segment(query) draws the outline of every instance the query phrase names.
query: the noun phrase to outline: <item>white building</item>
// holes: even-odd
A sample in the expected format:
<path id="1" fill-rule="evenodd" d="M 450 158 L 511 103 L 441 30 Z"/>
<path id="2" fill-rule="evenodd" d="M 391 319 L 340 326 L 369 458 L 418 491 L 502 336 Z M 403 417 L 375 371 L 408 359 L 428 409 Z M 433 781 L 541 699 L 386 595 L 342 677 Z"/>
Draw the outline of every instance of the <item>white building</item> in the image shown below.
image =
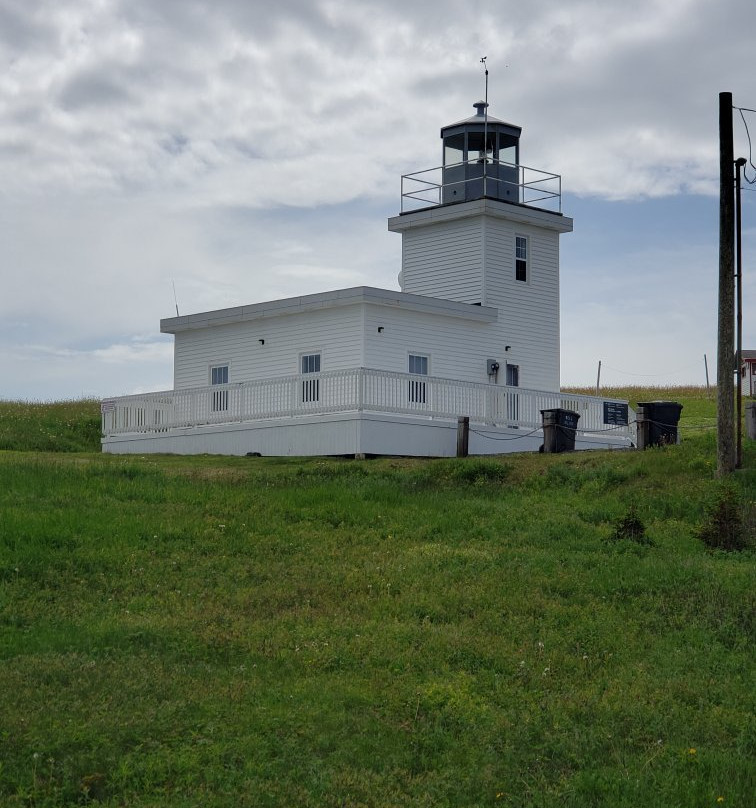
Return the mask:
<path id="1" fill-rule="evenodd" d="M 747 396 L 756 397 L 756 350 L 742 350 L 741 383 L 741 390 L 743 395 Z"/>
<path id="2" fill-rule="evenodd" d="M 401 291 L 361 287 L 164 319 L 160 331 L 175 335 L 174 390 L 103 401 L 103 450 L 116 453 L 156 452 L 285 455 L 454 455 L 458 416 L 469 416 L 471 454 L 537 450 L 543 441 L 540 410 L 560 407 L 580 412 L 577 448 L 630 445 L 626 402 L 566 395 L 559 392 L 559 236 L 572 230 L 572 220 L 561 214 L 560 178 L 519 164 L 520 128 L 488 116 L 485 103 L 478 102 L 475 116 L 442 129 L 443 166 L 402 177 L 402 212 L 388 221 L 389 230 L 402 234 Z"/>

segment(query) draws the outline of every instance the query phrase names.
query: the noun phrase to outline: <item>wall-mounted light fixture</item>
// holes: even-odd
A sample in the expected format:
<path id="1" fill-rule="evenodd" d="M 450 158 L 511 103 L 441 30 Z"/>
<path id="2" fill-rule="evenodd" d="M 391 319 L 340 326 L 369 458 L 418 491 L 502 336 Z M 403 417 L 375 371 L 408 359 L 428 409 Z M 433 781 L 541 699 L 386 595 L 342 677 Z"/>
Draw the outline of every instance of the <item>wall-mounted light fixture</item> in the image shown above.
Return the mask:
<path id="1" fill-rule="evenodd" d="M 505 351 L 510 351 L 511 347 L 512 346 L 509 345 L 505 346 Z"/>
<path id="2" fill-rule="evenodd" d="M 377 330 L 378 330 L 378 333 L 382 333 L 384 331 L 384 327 L 383 326 L 379 326 Z"/>
<path id="3" fill-rule="evenodd" d="M 259 338 L 259 342 L 262 346 L 263 345 L 265 344 L 265 340 L 261 338 L 260 340 Z"/>

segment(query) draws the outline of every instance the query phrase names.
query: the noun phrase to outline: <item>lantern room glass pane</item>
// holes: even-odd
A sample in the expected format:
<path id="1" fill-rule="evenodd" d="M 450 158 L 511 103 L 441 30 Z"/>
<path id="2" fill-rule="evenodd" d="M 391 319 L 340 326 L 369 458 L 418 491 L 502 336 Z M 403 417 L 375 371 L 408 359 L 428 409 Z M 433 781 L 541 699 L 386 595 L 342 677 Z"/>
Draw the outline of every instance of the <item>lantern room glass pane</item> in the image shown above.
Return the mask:
<path id="1" fill-rule="evenodd" d="M 512 164 L 517 164 L 518 160 L 517 147 L 518 143 L 517 138 L 510 135 L 500 134 L 499 137 L 499 160 L 502 162 Z"/>
<path id="2" fill-rule="evenodd" d="M 450 136 L 444 139 L 444 166 L 453 165 L 464 161 L 464 134 L 460 134 Z"/>

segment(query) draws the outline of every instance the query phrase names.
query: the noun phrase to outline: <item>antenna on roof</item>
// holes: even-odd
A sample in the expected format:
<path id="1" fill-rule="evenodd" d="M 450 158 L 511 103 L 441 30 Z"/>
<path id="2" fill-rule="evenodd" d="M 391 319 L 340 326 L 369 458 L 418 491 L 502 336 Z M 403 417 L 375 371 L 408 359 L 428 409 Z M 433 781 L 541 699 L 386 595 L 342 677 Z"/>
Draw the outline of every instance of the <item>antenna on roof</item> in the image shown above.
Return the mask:
<path id="1" fill-rule="evenodd" d="M 487 106 L 488 100 L 488 77 L 489 73 L 486 62 L 488 56 L 485 56 L 480 59 L 480 63 L 484 65 L 485 79 L 485 101 Z"/>
<path id="2" fill-rule="evenodd" d="M 483 196 L 486 196 L 486 190 L 487 167 L 488 159 L 487 155 L 488 151 L 487 125 L 488 111 L 488 77 L 489 73 L 486 61 L 488 56 L 483 56 L 480 61 L 484 68 L 485 76 L 484 119 L 483 158 Z M 494 153 L 492 148 L 492 158 Z"/>
<path id="3" fill-rule="evenodd" d="M 174 298 L 176 313 L 177 317 L 180 316 L 176 293 L 175 280 L 172 279 L 172 283 Z"/>

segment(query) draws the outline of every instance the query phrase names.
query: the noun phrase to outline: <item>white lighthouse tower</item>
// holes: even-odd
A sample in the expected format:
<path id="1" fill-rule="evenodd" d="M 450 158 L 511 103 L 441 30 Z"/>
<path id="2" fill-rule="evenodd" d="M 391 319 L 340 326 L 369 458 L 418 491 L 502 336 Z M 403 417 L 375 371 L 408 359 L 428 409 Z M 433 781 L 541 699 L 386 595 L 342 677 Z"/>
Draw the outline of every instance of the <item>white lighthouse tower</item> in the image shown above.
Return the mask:
<path id="1" fill-rule="evenodd" d="M 389 230 L 402 234 L 402 267 L 399 279 L 402 292 L 497 308 L 497 358 L 502 357 L 494 382 L 550 391 L 559 390 L 559 234 L 572 231 L 572 220 L 561 213 L 560 176 L 520 165 L 520 127 L 489 116 L 485 101 L 475 103 L 476 115 L 442 128 L 443 166 L 402 177 L 402 212 L 388 221 Z"/>

